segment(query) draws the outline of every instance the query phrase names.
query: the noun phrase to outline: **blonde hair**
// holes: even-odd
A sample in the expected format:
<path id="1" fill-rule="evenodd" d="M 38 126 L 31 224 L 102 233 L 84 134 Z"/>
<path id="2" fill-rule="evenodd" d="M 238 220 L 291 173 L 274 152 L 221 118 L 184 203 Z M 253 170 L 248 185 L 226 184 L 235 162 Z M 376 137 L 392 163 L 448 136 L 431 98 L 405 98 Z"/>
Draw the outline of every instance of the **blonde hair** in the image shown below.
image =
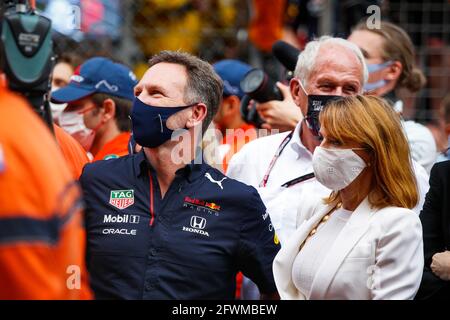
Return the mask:
<path id="1" fill-rule="evenodd" d="M 320 122 L 326 131 L 327 136 L 342 143 L 351 141 L 358 143 L 368 150 L 371 156 L 371 162 L 367 170 L 373 170 L 373 181 L 368 197 L 370 204 L 377 208 L 392 206 L 414 208 L 418 201 L 418 194 L 416 181 L 412 166 L 409 147 L 400 122 L 400 117 L 395 112 L 383 99 L 372 96 L 359 96 L 345 97 L 329 103 L 320 114 Z M 328 204 L 336 204 L 341 202 L 339 192 L 334 192 L 324 201 Z"/>
<path id="2" fill-rule="evenodd" d="M 386 61 L 399 61 L 402 65 L 402 72 L 398 80 L 396 88 L 406 88 L 412 92 L 418 92 L 426 83 L 426 79 L 423 73 L 415 64 L 415 51 L 413 43 L 407 33 L 400 27 L 392 23 L 384 21 L 381 21 L 380 28 L 370 29 L 365 21 L 358 24 L 353 30 L 354 31 L 360 30 L 372 32 L 379 35 L 383 38 L 382 58 Z"/>

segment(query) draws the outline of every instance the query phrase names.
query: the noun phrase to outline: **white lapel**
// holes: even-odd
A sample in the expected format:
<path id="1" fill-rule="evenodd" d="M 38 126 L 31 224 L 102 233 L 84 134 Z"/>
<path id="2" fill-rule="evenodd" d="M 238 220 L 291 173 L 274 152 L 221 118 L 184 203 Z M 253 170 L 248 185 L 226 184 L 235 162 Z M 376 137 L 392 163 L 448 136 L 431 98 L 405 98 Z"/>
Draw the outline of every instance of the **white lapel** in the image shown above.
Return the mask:
<path id="1" fill-rule="evenodd" d="M 376 210 L 372 209 L 366 197 L 353 213 L 336 240 L 331 246 L 331 248 L 328 254 L 318 270 L 312 284 L 309 299 L 324 299 L 329 286 L 342 263 L 348 254 L 367 231 L 369 227 L 369 219 Z"/>
<path id="2" fill-rule="evenodd" d="M 273 272 L 275 280 L 281 299 L 305 299 L 304 295 L 297 290 L 292 281 L 292 267 L 295 259 L 299 251 L 300 246 L 315 226 L 322 219 L 324 215 L 328 213 L 331 208 L 330 206 L 326 206 L 316 214 L 312 216 L 309 220 L 304 221 L 296 230 L 289 239 L 282 244 L 280 250 L 276 256 L 273 263 Z"/>

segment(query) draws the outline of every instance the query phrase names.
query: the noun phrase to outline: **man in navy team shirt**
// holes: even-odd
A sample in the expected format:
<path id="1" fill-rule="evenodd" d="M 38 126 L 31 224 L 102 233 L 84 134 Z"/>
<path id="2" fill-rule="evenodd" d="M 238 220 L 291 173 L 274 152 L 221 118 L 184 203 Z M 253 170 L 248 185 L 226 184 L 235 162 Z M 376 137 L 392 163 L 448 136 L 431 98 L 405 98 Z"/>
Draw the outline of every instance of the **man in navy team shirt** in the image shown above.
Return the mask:
<path id="1" fill-rule="evenodd" d="M 201 152 L 197 151 L 198 139 L 192 139 L 195 130 L 207 128 L 219 107 L 222 95 L 222 82 L 208 63 L 186 53 L 164 51 L 149 60 L 150 67 L 135 89 L 135 99 L 132 112 L 133 138 L 144 148 L 139 153 L 112 160 L 95 162 L 86 166 L 80 179 L 86 203 L 86 222 L 88 246 L 87 261 L 91 284 L 97 299 L 234 299 L 236 272 L 241 271 L 258 285 L 265 298 L 277 297 L 272 271 L 272 262 L 280 246 L 263 203 L 254 188 L 228 178 L 202 161 Z M 173 131 L 177 128 L 176 135 L 171 139 Z M 180 145 L 185 147 L 180 154 Z M 177 158 L 181 154 L 182 162 Z"/>

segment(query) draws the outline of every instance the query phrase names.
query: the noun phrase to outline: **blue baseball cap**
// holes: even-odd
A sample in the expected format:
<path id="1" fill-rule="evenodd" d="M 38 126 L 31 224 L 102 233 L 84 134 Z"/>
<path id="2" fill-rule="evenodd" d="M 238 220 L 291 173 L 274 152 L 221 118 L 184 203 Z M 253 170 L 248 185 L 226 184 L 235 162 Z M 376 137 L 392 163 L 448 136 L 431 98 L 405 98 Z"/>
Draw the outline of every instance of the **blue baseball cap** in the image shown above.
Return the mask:
<path id="1" fill-rule="evenodd" d="M 254 69 L 249 65 L 237 60 L 230 59 L 226 59 L 218 62 L 213 65 L 215 71 L 219 75 L 223 82 L 224 89 L 223 94 L 226 96 L 234 95 L 242 98 L 245 94 L 240 87 L 240 83 L 242 79 L 246 74 L 249 70 Z"/>
<path id="2" fill-rule="evenodd" d="M 134 100 L 134 95 L 133 91 L 134 87 L 137 83 L 136 77 L 132 71 L 127 67 L 119 63 L 115 63 L 109 59 L 102 57 L 94 57 L 83 63 L 71 78 L 70 83 L 66 86 L 51 93 L 51 101 L 57 103 L 69 103 L 86 97 L 95 93 L 102 93 L 130 100 Z"/>

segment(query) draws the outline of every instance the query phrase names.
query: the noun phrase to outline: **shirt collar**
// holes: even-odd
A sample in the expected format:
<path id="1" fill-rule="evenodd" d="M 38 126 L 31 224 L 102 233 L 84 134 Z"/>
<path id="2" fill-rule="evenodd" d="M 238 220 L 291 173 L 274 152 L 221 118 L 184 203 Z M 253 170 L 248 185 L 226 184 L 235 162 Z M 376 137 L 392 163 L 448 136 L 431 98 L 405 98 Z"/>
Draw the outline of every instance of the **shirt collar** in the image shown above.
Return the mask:
<path id="1" fill-rule="evenodd" d="M 202 153 L 198 153 L 196 158 L 186 165 L 175 172 L 176 176 L 180 176 L 186 178 L 190 183 L 203 175 L 207 168 L 207 164 L 206 164 Z M 138 177 L 144 174 L 147 174 L 149 169 L 153 170 L 152 166 L 146 157 L 143 148 L 141 151 L 134 155 L 134 166 L 135 172 Z"/>
<path id="2" fill-rule="evenodd" d="M 193 160 L 192 162 L 188 164 L 184 167 L 179 169 L 176 171 L 176 175 L 179 176 L 186 178 L 188 181 L 190 183 L 201 177 L 206 170 L 206 166 L 202 163 L 195 163 Z"/>
<path id="3" fill-rule="evenodd" d="M 134 159 L 133 158 L 134 164 L 134 168 L 136 176 L 140 176 L 145 173 L 147 173 L 149 166 L 149 162 L 148 164 L 143 148 L 141 151 L 133 155 Z"/>
<path id="4" fill-rule="evenodd" d="M 301 154 L 301 153 L 305 153 L 310 154 L 309 150 L 305 147 L 301 140 L 300 136 L 303 120 L 302 120 L 297 123 L 297 124 L 294 130 L 292 138 L 290 142 L 289 143 L 291 147 L 298 155 L 299 158 Z"/>

